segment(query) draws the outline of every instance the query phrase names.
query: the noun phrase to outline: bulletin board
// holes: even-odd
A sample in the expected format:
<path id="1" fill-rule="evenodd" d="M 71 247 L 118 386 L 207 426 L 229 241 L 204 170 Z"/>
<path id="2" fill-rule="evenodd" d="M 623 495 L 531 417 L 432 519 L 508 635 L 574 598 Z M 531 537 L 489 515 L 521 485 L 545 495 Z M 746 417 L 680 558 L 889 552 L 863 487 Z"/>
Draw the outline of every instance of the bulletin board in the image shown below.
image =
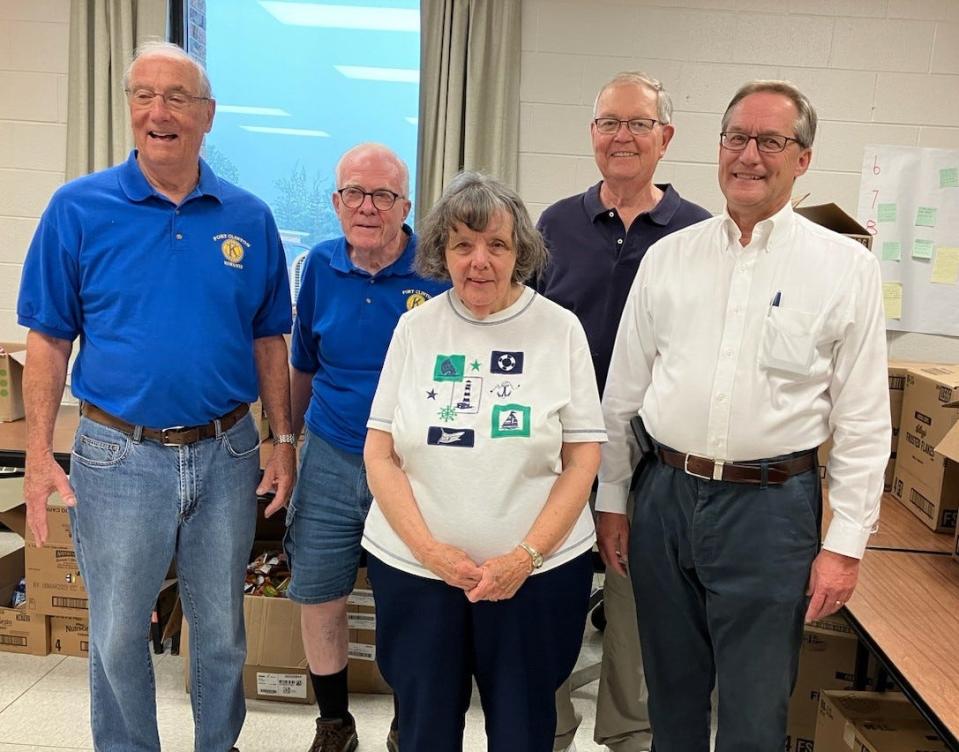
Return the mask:
<path id="1" fill-rule="evenodd" d="M 891 330 L 959 336 L 959 179 L 959 150 L 875 145 L 868 145 L 864 152 L 857 217 L 873 237 L 873 250 L 881 263 L 887 328 Z"/>

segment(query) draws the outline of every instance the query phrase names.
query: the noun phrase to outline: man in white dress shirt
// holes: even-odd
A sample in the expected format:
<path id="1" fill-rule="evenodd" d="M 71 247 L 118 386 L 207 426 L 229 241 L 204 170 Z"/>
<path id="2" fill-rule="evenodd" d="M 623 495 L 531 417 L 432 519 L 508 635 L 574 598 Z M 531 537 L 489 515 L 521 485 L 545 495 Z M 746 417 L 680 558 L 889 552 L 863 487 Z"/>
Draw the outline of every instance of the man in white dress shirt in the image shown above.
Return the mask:
<path id="1" fill-rule="evenodd" d="M 607 539 L 607 557 L 628 550 L 650 695 L 649 708 L 656 752 L 709 752 L 710 693 L 717 680 L 720 695 L 716 752 L 767 752 L 784 749 L 788 701 L 795 679 L 803 623 L 839 610 L 854 592 L 861 555 L 877 519 L 890 438 L 884 321 L 879 264 L 866 248 L 795 215 L 789 202 L 793 181 L 808 170 L 816 125 L 815 111 L 800 90 L 785 82 L 755 81 L 740 88 L 723 116 L 719 155 L 719 183 L 727 202 L 724 214 L 669 235 L 649 249 L 632 287 L 618 332 L 603 404 L 610 441 L 604 448 L 596 510 L 619 514 L 620 535 Z M 632 525 L 624 515 L 631 476 L 640 455 L 628 421 L 638 413 L 655 444 L 639 476 Z M 835 439 L 828 466 L 833 519 L 820 548 L 821 495 L 815 450 L 831 433 Z"/>

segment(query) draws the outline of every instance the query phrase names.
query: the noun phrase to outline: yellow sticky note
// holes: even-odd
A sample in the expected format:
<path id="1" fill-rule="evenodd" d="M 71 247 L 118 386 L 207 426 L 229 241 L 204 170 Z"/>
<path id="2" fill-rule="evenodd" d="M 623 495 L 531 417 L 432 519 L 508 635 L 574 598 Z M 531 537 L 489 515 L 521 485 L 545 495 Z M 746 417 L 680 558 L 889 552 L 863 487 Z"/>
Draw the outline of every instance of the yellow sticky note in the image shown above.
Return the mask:
<path id="1" fill-rule="evenodd" d="M 883 283 L 883 293 L 885 314 L 887 319 L 901 319 L 902 311 L 902 285 L 898 282 L 890 282 L 888 283 Z"/>
<path id="2" fill-rule="evenodd" d="M 955 284 L 959 275 L 959 248 L 953 247 L 937 247 L 931 278 L 931 282 L 943 284 Z"/>

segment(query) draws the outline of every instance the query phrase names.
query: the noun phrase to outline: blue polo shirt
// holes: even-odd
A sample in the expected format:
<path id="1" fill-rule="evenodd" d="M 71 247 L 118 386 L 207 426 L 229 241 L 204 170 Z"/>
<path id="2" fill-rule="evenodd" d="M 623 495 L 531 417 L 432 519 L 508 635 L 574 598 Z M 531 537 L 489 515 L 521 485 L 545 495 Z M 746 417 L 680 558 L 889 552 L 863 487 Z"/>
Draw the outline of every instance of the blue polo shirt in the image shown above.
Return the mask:
<path id="1" fill-rule="evenodd" d="M 291 309 L 285 258 L 276 226 L 268 206 L 253 195 L 221 179 L 200 159 L 200 182 L 178 207 L 155 191 L 139 170 L 135 150 L 124 164 L 71 181 L 56 191 L 41 220 L 25 260 L 17 309 L 19 324 L 50 336 L 70 341 L 80 336 L 80 346 L 70 382 L 74 395 L 134 424 L 155 428 L 203 424 L 258 396 L 258 384 L 253 352 L 253 339 L 290 331 Z"/>
<path id="2" fill-rule="evenodd" d="M 417 238 L 406 224 L 402 230 L 410 236 L 403 254 L 390 265 L 373 275 L 351 263 L 345 237 L 320 243 L 311 250 L 303 268 L 293 333 L 291 364 L 298 370 L 313 374 L 312 395 L 304 420 L 311 431 L 344 451 L 362 454 L 371 404 L 396 323 L 403 313 L 449 288 L 450 283 L 421 278 L 413 269 Z"/>
<path id="3" fill-rule="evenodd" d="M 684 199 L 668 184 L 657 186 L 665 193 L 657 206 L 636 218 L 627 231 L 617 211 L 604 206 L 600 198 L 601 181 L 583 193 L 563 199 L 547 208 L 541 215 L 537 225 L 550 251 L 548 267 L 534 282 L 535 288 L 545 296 L 576 314 L 584 328 L 590 348 L 599 389 L 602 394 L 607 376 L 614 342 L 625 302 L 640 263 L 649 247 L 666 235 L 710 217 L 710 213 L 701 207 Z"/>

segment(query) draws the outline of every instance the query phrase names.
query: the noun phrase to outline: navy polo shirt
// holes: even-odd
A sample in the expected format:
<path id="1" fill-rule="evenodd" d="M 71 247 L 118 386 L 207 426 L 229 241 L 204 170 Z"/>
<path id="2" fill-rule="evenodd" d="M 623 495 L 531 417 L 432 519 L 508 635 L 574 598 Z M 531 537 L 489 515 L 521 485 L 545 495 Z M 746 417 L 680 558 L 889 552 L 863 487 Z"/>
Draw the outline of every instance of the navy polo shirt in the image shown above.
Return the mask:
<path id="1" fill-rule="evenodd" d="M 584 193 L 563 199 L 547 208 L 541 215 L 537 225 L 550 251 L 548 266 L 533 284 L 539 292 L 577 315 L 584 328 L 591 352 L 599 390 L 603 392 L 618 326 L 626 299 L 641 261 L 649 247 L 664 236 L 710 217 L 710 213 L 701 207 L 684 199 L 668 184 L 658 186 L 665 194 L 651 211 L 638 216 L 627 231 L 617 211 L 604 206 L 600 199 L 600 181 Z"/>
<path id="2" fill-rule="evenodd" d="M 71 385 L 74 395 L 134 424 L 155 428 L 206 423 L 243 403 L 255 401 L 259 392 L 252 340 L 290 331 L 291 307 L 285 259 L 276 225 L 267 205 L 253 195 L 217 177 L 201 159 L 199 184 L 178 206 L 156 192 L 139 170 L 135 150 L 124 164 L 68 182 L 55 193 L 41 219 L 25 260 L 17 309 L 19 324 L 44 334 L 69 341 L 80 338 L 79 353 L 73 369 Z"/>
<path id="3" fill-rule="evenodd" d="M 396 261 L 373 275 L 351 263 L 345 237 L 320 243 L 311 250 L 303 268 L 293 333 L 291 364 L 298 370 L 313 374 L 312 395 L 304 420 L 310 430 L 344 451 L 362 454 L 371 404 L 396 323 L 403 313 L 449 288 L 451 283 L 421 278 L 413 269 L 417 238 L 406 224 L 402 230 L 410 236 L 404 251 Z"/>

